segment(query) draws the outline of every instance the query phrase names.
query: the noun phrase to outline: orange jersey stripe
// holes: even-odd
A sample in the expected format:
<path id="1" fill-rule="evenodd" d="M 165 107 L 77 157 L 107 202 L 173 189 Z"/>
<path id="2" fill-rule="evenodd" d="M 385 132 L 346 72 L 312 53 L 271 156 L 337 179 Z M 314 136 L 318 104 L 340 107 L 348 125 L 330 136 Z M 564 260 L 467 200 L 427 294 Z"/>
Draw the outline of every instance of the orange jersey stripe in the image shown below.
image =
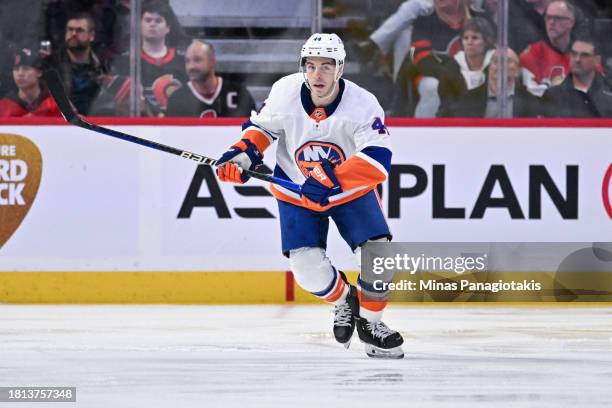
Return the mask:
<path id="1" fill-rule="evenodd" d="M 386 180 L 386 175 L 377 168 L 363 159 L 357 156 L 353 156 L 336 168 L 334 171 L 341 185 L 342 189 L 346 191 L 357 187 L 368 186 L 374 186 Z"/>
<path id="2" fill-rule="evenodd" d="M 270 189 L 275 198 L 279 200 L 315 211 L 322 212 L 327 210 L 335 206 L 351 201 L 364 195 L 370 192 L 375 187 L 360 190 L 341 199 L 332 201 L 326 206 L 322 206 L 319 204 L 315 203 L 303 196 L 299 199 L 289 196 L 278 189 L 275 185 L 271 184 Z"/>
<path id="3" fill-rule="evenodd" d="M 271 144 L 267 137 L 261 132 L 256 130 L 251 129 L 246 131 L 241 137 L 248 140 L 255 145 L 260 153 L 263 154 L 264 152 Z"/>
<path id="4" fill-rule="evenodd" d="M 310 176 L 314 178 L 320 183 L 326 187 L 331 188 L 335 186 L 330 178 L 323 169 L 323 168 L 320 163 L 316 163 L 314 167 L 310 172 Z"/>

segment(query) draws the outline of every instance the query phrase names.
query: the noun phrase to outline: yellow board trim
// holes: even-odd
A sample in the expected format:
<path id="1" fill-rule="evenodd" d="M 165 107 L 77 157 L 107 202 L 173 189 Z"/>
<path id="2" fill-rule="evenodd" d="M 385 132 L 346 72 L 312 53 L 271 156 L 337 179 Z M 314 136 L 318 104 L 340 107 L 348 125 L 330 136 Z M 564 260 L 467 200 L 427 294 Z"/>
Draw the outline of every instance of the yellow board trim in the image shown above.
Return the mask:
<path id="1" fill-rule="evenodd" d="M 287 272 L 276 271 L 272 272 L 235 271 L 229 272 L 164 272 L 0 272 L 0 303 L 19 304 L 321 304 L 325 303 L 295 284 L 293 294 L 294 301 L 287 301 Z M 407 305 L 411 307 L 450 307 L 455 308 L 494 307 L 612 307 L 612 302 L 427 302 L 394 302 L 390 305 Z M 357 276 L 357 272 L 347 272 L 349 282 L 355 283 Z"/>
<path id="2" fill-rule="evenodd" d="M 0 302 L 21 304 L 209 304 L 285 303 L 285 272 L 0 272 Z"/>

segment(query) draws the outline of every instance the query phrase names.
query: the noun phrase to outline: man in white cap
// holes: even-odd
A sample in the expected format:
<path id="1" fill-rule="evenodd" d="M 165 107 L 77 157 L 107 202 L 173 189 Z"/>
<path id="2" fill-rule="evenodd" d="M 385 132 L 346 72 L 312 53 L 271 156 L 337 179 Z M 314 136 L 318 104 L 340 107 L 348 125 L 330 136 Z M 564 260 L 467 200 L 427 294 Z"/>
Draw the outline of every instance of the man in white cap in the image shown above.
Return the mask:
<path id="1" fill-rule="evenodd" d="M 349 284 L 344 274 L 334 267 L 326 255 L 329 218 L 333 219 L 341 235 L 359 259 L 362 247 L 366 242 L 391 240 L 391 235 L 381 208 L 376 186 L 387 178 L 392 155 L 389 134 L 384 124 L 384 112 L 374 95 L 342 77 L 346 53 L 341 39 L 335 34 L 318 34 L 311 36 L 302 47 L 299 64 L 301 72 L 284 77 L 275 83 L 262 108 L 244 124 L 241 139 L 219 158 L 217 173 L 222 181 L 244 183 L 248 178 L 241 169 L 254 169 L 261 164 L 264 151 L 273 142 L 278 141 L 274 176 L 301 184 L 301 195 L 277 185 L 271 185 L 271 191 L 278 200 L 283 254 L 289 257 L 291 269 L 299 285 L 319 298 L 334 305 L 334 334 L 337 341 L 348 347 L 355 327 L 370 357 L 403 358 L 402 336 L 385 325 L 381 320 L 386 303 L 384 291 L 377 290 L 360 276 L 356 287 Z"/>

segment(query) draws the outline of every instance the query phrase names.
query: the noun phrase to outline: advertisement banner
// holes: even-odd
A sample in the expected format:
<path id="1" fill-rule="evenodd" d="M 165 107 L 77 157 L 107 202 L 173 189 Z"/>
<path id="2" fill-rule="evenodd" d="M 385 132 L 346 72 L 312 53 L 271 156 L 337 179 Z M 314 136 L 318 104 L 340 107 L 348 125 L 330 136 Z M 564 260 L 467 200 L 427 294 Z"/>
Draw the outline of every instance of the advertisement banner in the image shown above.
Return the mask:
<path id="1" fill-rule="evenodd" d="M 287 271 L 289 262 L 281 255 L 277 205 L 264 182 L 253 180 L 242 186 L 220 183 L 210 168 L 178 157 L 70 126 L 1 126 L 0 131 L 0 271 Z M 580 242 L 612 241 L 611 172 L 612 137 L 608 128 L 546 128 L 392 127 L 393 159 L 388 181 L 382 185 L 382 199 L 395 242 Z M 240 136 L 238 126 L 183 127 L 179 126 L 118 126 L 118 130 L 211 157 L 217 157 Z M 328 251 L 333 263 L 342 269 L 357 270 L 357 260 L 333 226 L 330 230 Z M 266 153 L 266 164 L 274 166 L 274 145 Z"/>

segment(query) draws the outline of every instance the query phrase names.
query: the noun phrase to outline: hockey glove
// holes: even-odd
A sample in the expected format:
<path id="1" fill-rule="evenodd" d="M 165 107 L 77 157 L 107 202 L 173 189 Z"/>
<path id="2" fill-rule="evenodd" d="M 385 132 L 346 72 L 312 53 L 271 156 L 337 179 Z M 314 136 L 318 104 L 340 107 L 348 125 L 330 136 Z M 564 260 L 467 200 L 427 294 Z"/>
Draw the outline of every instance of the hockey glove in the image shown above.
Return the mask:
<path id="1" fill-rule="evenodd" d="M 338 180 L 333 171 L 334 164 L 325 159 L 319 163 L 310 171 L 310 175 L 301 187 L 301 194 L 310 200 L 323 206 L 330 204 L 328 198 L 333 195 L 341 193 L 342 189 Z"/>
<path id="2" fill-rule="evenodd" d="M 217 175 L 221 181 L 241 184 L 246 182 L 250 177 L 243 173 L 242 169 L 253 170 L 264 163 L 262 155 L 253 143 L 247 139 L 243 139 L 234 145 L 217 160 Z"/>

